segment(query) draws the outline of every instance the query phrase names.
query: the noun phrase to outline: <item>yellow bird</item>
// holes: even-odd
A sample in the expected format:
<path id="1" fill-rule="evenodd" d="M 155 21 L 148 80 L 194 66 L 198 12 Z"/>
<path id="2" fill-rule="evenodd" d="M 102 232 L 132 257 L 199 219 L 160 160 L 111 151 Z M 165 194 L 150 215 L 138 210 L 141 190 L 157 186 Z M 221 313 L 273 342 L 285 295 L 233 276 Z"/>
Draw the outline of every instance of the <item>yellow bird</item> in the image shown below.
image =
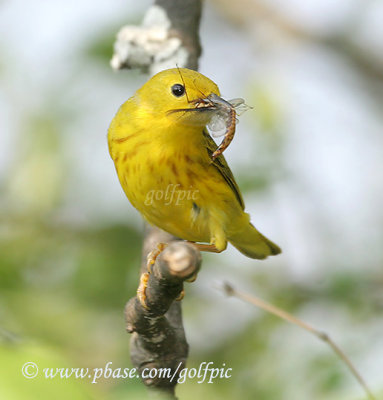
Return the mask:
<path id="1" fill-rule="evenodd" d="M 197 246 L 200 250 L 220 252 L 226 249 L 228 241 L 245 255 L 257 259 L 263 259 L 270 255 L 275 255 L 281 252 L 279 247 L 260 233 L 250 222 L 250 217 L 244 210 L 244 204 L 241 194 L 230 169 L 223 155 L 211 157 L 218 147 L 207 131 L 206 126 L 225 102 L 220 96 L 219 89 L 215 83 L 198 72 L 182 68 L 176 68 L 163 71 L 155 75 L 121 106 L 110 125 L 108 133 L 108 141 L 110 154 L 115 164 L 119 180 L 126 195 L 132 204 L 148 222 L 179 238 L 194 242 L 201 242 Z"/>

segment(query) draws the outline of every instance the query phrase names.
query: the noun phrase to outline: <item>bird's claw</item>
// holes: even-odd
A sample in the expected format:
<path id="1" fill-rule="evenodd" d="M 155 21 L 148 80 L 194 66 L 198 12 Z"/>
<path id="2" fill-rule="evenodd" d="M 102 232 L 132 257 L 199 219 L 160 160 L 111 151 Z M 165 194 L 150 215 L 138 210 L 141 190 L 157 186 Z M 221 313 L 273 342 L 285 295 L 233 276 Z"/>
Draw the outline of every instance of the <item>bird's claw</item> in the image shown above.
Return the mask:
<path id="1" fill-rule="evenodd" d="M 137 291 L 137 297 L 141 305 L 146 309 L 148 309 L 146 302 L 147 297 L 146 294 L 146 290 L 148 285 L 149 277 L 152 272 L 152 267 L 155 263 L 156 259 L 167 246 L 167 243 L 158 243 L 155 249 L 150 252 L 147 257 L 147 262 L 146 266 L 148 271 L 140 275 L 140 282 Z"/>
<path id="2" fill-rule="evenodd" d="M 178 296 L 175 300 L 178 301 L 184 300 L 183 299 L 185 295 L 185 292 L 183 288 L 182 290 Z"/>
<path id="3" fill-rule="evenodd" d="M 142 306 L 146 309 L 148 309 L 148 307 L 146 303 L 146 290 L 149 278 L 149 272 L 144 272 L 146 273 L 141 274 L 140 278 L 140 282 L 137 291 L 137 297 Z"/>

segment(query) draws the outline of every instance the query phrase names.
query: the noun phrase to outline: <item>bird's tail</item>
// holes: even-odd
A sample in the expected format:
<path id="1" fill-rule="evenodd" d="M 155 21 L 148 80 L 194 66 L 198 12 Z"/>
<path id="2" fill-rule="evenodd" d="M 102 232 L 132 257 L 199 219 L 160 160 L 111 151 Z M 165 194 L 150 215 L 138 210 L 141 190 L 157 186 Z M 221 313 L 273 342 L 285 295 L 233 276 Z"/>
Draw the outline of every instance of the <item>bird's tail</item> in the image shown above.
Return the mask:
<path id="1" fill-rule="evenodd" d="M 242 253 L 247 256 L 254 259 L 263 259 L 271 255 L 276 255 L 282 252 L 279 246 L 274 243 L 261 234 L 251 223 L 246 224 L 244 229 L 232 235 L 228 238 L 229 242 L 235 247 Z"/>

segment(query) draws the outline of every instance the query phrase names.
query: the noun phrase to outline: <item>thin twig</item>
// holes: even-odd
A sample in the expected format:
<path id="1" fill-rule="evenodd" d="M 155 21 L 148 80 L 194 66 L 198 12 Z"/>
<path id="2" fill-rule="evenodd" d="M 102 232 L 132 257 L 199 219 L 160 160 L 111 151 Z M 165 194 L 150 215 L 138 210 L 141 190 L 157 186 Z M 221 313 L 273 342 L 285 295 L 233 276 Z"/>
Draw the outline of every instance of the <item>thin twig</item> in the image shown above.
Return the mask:
<path id="1" fill-rule="evenodd" d="M 345 354 L 325 332 L 320 331 L 289 313 L 255 296 L 244 293 L 233 288 L 233 286 L 225 282 L 222 289 L 229 296 L 233 296 L 262 309 L 282 319 L 298 326 L 313 334 L 323 341 L 328 344 L 339 357 L 347 366 L 351 372 L 365 391 L 370 400 L 376 400 L 375 396 L 371 392 L 366 383 L 362 377 L 353 365 L 349 358 Z"/>

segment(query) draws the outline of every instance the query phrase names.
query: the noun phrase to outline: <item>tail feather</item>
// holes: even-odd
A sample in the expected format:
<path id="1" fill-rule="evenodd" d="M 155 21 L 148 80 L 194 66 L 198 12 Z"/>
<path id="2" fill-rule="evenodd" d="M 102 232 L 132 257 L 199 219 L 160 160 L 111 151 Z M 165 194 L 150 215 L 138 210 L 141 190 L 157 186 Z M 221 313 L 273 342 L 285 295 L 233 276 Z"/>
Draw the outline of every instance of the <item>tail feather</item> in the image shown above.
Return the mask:
<path id="1" fill-rule="evenodd" d="M 258 259 L 263 259 L 268 256 L 275 255 L 282 253 L 280 247 L 271 241 L 263 235 L 249 222 L 245 229 L 233 235 L 229 238 L 229 242 L 235 247 L 242 253 L 247 256 L 251 258 Z"/>

